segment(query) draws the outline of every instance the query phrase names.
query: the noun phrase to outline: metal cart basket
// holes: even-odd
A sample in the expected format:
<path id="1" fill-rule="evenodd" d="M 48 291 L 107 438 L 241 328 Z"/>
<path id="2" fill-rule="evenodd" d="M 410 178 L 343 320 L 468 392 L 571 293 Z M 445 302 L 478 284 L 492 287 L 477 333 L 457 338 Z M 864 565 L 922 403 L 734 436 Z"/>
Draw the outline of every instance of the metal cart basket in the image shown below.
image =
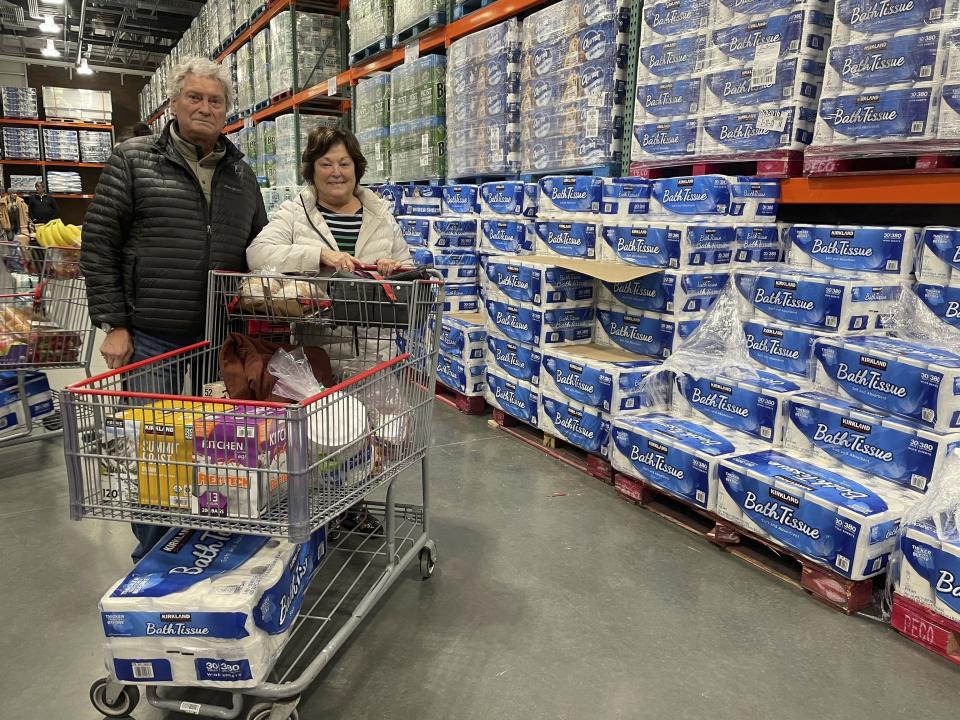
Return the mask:
<path id="1" fill-rule="evenodd" d="M 286 538 L 299 543 L 358 503 L 379 521 L 328 536 L 327 558 L 312 586 L 270 682 L 231 692 L 230 705 L 196 703 L 162 696 L 157 684 L 144 680 L 149 701 L 157 707 L 228 719 L 240 715 L 244 694 L 273 701 L 250 711 L 249 719 L 293 717 L 297 697 L 314 679 L 363 618 L 410 564 L 419 561 L 422 577 L 432 575 L 437 548 L 429 536 L 428 448 L 430 444 L 438 326 L 443 300 L 443 282 L 431 277 L 403 281 L 326 277 L 296 277 L 212 272 L 209 278 L 207 340 L 75 384 L 67 389 L 63 398 L 64 436 L 72 519 L 92 518 Z M 286 340 L 325 348 L 336 382 L 297 402 L 203 397 L 201 385 L 216 381 L 224 337 L 234 331 L 263 340 Z M 94 684 L 90 695 L 99 712 L 118 718 L 130 712 L 140 696 L 137 686 L 108 677 Z M 422 504 L 397 503 L 394 481 L 418 467 Z M 226 458 L 235 440 L 257 437 L 255 467 L 242 467 Z"/>

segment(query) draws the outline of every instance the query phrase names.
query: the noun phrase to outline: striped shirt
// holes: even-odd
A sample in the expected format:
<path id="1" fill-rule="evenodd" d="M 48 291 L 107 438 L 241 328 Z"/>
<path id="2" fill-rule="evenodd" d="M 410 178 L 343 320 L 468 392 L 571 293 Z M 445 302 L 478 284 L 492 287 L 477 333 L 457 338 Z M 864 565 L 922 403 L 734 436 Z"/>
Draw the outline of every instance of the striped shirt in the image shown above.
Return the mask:
<path id="1" fill-rule="evenodd" d="M 363 218 L 363 208 L 358 209 L 355 213 L 337 213 L 319 204 L 317 205 L 334 238 L 340 251 L 354 256 Z"/>

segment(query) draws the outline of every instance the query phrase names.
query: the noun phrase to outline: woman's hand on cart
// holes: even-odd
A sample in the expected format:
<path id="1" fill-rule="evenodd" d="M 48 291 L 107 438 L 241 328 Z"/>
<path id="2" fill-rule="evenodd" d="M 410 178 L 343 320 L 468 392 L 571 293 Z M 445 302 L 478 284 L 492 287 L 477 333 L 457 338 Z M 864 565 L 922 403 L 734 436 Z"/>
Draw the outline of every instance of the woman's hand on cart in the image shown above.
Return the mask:
<path id="1" fill-rule="evenodd" d="M 324 249 L 321 253 L 321 263 L 326 266 L 338 271 L 344 270 L 347 271 L 353 271 L 359 264 L 356 259 L 347 253 L 332 250 L 328 249 Z"/>
<path id="2" fill-rule="evenodd" d="M 113 329 L 108 333 L 100 348 L 100 353 L 109 369 L 116 369 L 125 366 L 133 355 L 134 350 L 131 333 L 127 328 L 119 327 Z"/>
<path id="3" fill-rule="evenodd" d="M 388 258 L 381 258 L 376 261 L 376 268 L 379 273 L 384 276 L 388 276 L 401 269 L 402 262 Z"/>

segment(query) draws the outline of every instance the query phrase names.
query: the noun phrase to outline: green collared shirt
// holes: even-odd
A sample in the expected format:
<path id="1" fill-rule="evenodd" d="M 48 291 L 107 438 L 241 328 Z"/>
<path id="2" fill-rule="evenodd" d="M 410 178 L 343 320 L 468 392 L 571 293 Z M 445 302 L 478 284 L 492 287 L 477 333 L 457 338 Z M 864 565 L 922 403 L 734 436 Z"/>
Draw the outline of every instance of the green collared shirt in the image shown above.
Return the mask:
<path id="1" fill-rule="evenodd" d="M 216 168 L 226 153 L 226 145 L 219 138 L 213 151 L 201 157 L 202 150 L 197 146 L 181 137 L 177 130 L 176 123 L 172 123 L 170 129 L 175 148 L 191 169 L 199 182 L 209 205 L 211 201 L 211 188 L 213 176 Z"/>

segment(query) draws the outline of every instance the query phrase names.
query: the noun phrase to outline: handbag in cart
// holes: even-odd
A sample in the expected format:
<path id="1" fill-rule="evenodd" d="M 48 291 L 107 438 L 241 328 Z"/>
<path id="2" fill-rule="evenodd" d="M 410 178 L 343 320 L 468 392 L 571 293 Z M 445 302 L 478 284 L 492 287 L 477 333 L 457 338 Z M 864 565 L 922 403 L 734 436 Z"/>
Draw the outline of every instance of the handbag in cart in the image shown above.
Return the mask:
<path id="1" fill-rule="evenodd" d="M 431 277 L 427 268 L 416 268 L 397 273 L 386 278 L 372 270 L 339 271 L 332 276 L 335 281 L 330 283 L 329 293 L 332 303 L 332 317 L 337 322 L 356 326 L 373 327 L 406 328 L 409 323 L 409 306 L 411 301 L 412 281 L 427 280 Z"/>

